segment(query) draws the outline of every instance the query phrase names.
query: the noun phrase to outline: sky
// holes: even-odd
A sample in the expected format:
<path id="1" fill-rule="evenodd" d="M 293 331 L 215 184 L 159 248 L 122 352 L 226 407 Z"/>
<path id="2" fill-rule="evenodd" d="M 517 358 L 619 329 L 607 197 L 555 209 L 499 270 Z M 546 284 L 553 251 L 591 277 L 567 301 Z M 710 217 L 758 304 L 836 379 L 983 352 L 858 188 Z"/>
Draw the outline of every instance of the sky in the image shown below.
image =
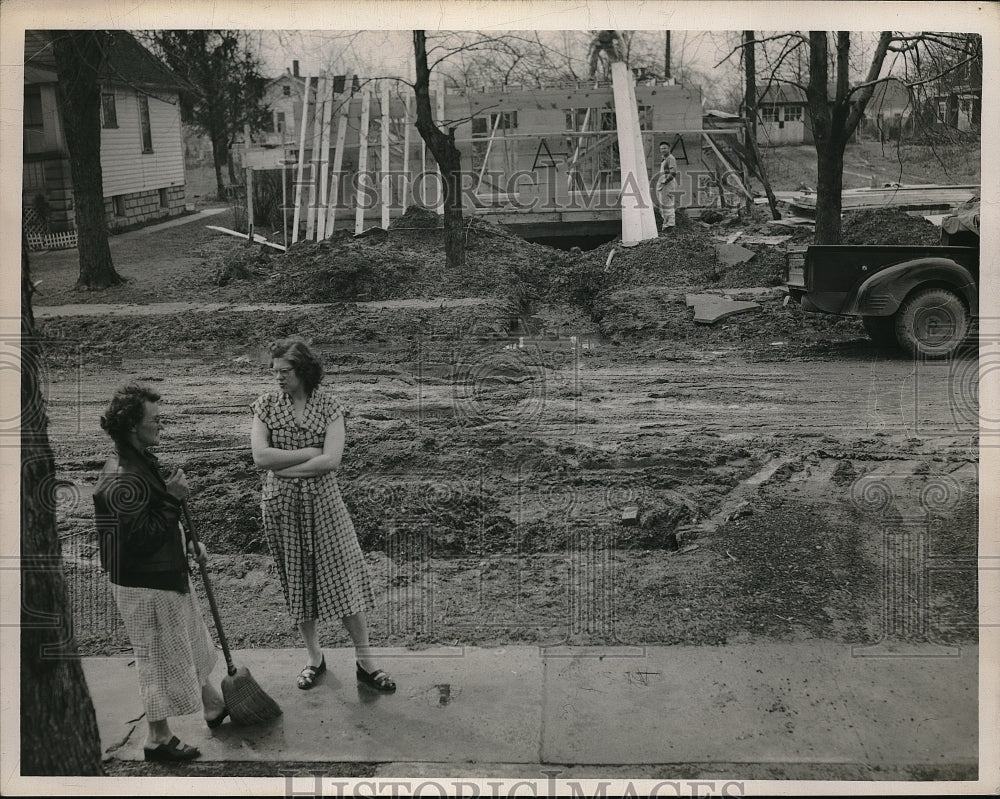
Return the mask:
<path id="1" fill-rule="evenodd" d="M 410 30 L 370 30 L 362 31 L 296 30 L 276 31 L 259 31 L 262 52 L 271 70 L 278 71 L 290 66 L 293 59 L 298 59 L 303 75 L 307 70 L 314 74 L 333 58 L 343 67 L 353 64 L 385 74 L 404 76 L 412 69 L 412 35 Z M 685 62 L 706 70 L 711 68 L 724 54 L 726 32 L 696 31 L 675 31 L 672 36 L 672 63 Z M 638 31 L 640 35 L 652 46 L 663 48 L 664 31 Z M 559 46 L 559 31 L 542 32 L 543 39 L 549 38 L 553 47 Z"/>
<path id="2" fill-rule="evenodd" d="M 412 34 L 411 30 L 366 30 L 362 31 L 306 30 L 272 30 L 255 32 L 269 75 L 274 76 L 292 67 L 293 61 L 298 60 L 301 75 L 315 75 L 327 67 L 337 74 L 353 71 L 368 76 L 412 77 L 413 67 Z M 716 70 L 715 65 L 730 51 L 732 32 L 714 31 L 674 31 L 671 36 L 672 66 L 675 76 L 682 67 L 693 68 L 707 77 L 698 84 L 717 84 L 727 81 L 738 81 L 738 59 L 733 59 Z M 656 64 L 661 64 L 666 33 L 661 30 L 636 31 L 636 41 L 640 41 L 660 57 Z M 563 31 L 541 31 L 539 35 L 548 46 L 558 49 L 565 47 Z M 586 73 L 585 51 L 582 46 L 577 50 L 576 71 L 581 74 Z M 570 36 L 581 34 L 577 31 L 566 31 Z"/>

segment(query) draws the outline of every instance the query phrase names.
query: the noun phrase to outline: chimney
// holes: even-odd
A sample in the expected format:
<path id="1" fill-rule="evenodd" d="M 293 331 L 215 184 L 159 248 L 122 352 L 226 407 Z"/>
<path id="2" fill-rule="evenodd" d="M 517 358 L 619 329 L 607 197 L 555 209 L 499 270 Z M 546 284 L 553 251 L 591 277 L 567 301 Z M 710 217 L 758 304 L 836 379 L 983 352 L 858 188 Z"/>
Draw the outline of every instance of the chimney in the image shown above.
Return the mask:
<path id="1" fill-rule="evenodd" d="M 293 60 L 292 71 L 295 78 L 299 77 L 299 60 Z"/>

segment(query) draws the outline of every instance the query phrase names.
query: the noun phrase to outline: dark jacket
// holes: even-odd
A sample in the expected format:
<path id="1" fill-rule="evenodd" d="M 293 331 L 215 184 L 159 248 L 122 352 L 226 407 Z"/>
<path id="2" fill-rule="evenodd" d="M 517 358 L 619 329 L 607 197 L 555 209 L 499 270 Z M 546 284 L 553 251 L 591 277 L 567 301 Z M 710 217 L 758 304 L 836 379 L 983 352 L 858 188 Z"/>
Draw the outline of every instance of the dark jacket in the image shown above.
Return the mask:
<path id="1" fill-rule="evenodd" d="M 141 452 L 127 444 L 119 444 L 104 466 L 94 492 L 95 518 L 99 540 L 101 564 L 114 584 L 185 592 L 189 591 L 188 566 L 180 524 L 181 502 L 168 492 L 156 458 L 150 452 Z"/>

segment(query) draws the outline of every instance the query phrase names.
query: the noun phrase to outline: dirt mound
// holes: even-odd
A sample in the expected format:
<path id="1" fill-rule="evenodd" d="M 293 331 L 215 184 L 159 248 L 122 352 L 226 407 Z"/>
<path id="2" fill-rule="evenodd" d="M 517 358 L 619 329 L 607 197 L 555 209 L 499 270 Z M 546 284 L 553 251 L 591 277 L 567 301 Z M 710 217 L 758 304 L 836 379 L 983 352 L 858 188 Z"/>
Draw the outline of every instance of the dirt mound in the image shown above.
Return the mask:
<path id="1" fill-rule="evenodd" d="M 668 232 L 662 233 L 658 238 L 645 241 L 631 247 L 624 247 L 618 239 L 589 252 L 584 260 L 598 262 L 605 274 L 602 288 L 607 291 L 635 288 L 652 284 L 677 286 L 698 285 L 712 281 L 719 267 L 715 246 L 719 243 L 712 238 L 711 229 L 697 223 L 687 222 Z M 610 265 L 606 262 L 614 250 Z"/>
<path id="2" fill-rule="evenodd" d="M 940 243 L 940 229 L 931 222 L 919 216 L 911 216 L 904 210 L 891 208 L 849 210 L 843 214 L 841 243 L 847 245 L 935 245 Z"/>
<path id="3" fill-rule="evenodd" d="M 389 230 L 403 229 L 408 228 L 437 228 L 442 227 L 442 217 L 432 210 L 418 206 L 409 206 L 406 210 L 403 215 L 392 220 L 389 226 Z"/>
<path id="4" fill-rule="evenodd" d="M 526 241 L 501 225 L 475 218 L 466 221 L 466 268 L 453 270 L 446 265 L 439 215 L 413 206 L 390 226 L 390 231 L 421 228 L 432 232 L 428 238 L 395 240 L 390 236 L 340 236 L 320 242 L 299 242 L 281 256 L 263 260 L 252 248 L 239 248 L 223 255 L 215 269 L 218 285 L 239 286 L 241 299 L 249 302 L 308 303 L 371 300 L 508 296 L 519 269 L 526 267 L 541 268 L 566 263 L 571 257 L 562 251 Z"/>

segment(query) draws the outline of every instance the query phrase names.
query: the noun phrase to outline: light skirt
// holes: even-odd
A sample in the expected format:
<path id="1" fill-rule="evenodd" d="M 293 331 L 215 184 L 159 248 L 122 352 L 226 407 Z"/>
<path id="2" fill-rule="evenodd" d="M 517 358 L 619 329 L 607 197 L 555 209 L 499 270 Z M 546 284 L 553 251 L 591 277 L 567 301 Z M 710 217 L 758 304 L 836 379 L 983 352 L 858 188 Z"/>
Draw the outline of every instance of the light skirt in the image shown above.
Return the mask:
<path id="1" fill-rule="evenodd" d="M 111 584 L 111 588 L 136 658 L 140 695 L 148 721 L 156 721 L 197 712 L 202 709 L 201 687 L 211 674 L 218 656 L 192 589 L 187 593 Z"/>

